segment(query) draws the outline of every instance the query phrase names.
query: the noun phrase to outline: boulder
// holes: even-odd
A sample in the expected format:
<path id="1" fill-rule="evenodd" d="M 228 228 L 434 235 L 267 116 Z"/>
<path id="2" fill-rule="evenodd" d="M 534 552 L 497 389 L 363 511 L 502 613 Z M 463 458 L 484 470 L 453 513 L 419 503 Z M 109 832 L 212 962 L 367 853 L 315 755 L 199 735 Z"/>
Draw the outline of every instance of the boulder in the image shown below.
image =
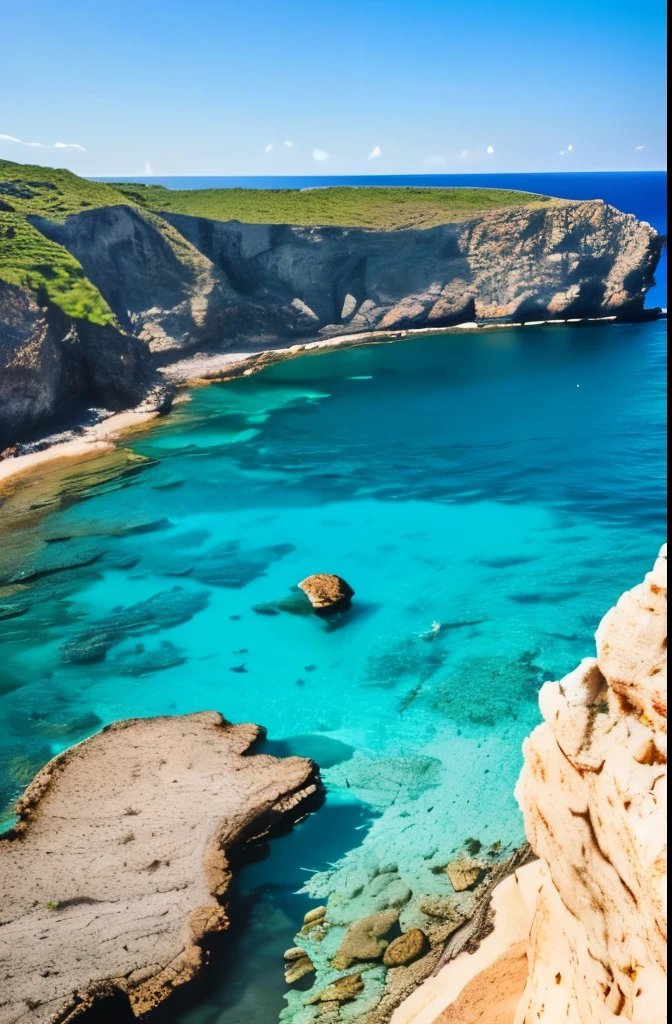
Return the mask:
<path id="1" fill-rule="evenodd" d="M 302 951 L 303 955 L 296 959 L 286 966 L 284 977 L 286 984 L 291 985 L 299 981 L 307 975 L 316 971 L 313 963 L 309 956 Z"/>
<path id="2" fill-rule="evenodd" d="M 384 953 L 383 960 L 384 965 L 388 967 L 395 967 L 409 964 L 421 957 L 428 948 L 428 941 L 424 932 L 418 928 L 414 928 L 395 939 L 387 948 Z"/>
<path id="3" fill-rule="evenodd" d="M 355 592 L 345 580 L 336 575 L 319 573 L 309 576 L 298 584 L 299 588 L 306 594 L 315 612 L 319 615 L 326 616 L 347 609 L 350 605 Z"/>
<path id="4" fill-rule="evenodd" d="M 363 990 L 364 986 L 360 973 L 357 973 L 339 978 L 322 990 L 310 998 L 305 1004 L 306 1006 L 313 1005 L 323 1002 L 345 1002 L 354 998 L 359 992 Z"/>
<path id="5" fill-rule="evenodd" d="M 381 958 L 388 944 L 385 937 L 397 922 L 400 914 L 395 910 L 387 910 L 363 918 L 350 925 L 332 962 L 332 967 L 337 970 L 345 970 L 357 961 L 377 960 Z"/>
<path id="6" fill-rule="evenodd" d="M 450 862 L 445 869 L 447 875 L 456 893 L 470 889 L 475 886 L 482 876 L 483 872 L 483 868 L 480 862 L 463 857 Z"/>

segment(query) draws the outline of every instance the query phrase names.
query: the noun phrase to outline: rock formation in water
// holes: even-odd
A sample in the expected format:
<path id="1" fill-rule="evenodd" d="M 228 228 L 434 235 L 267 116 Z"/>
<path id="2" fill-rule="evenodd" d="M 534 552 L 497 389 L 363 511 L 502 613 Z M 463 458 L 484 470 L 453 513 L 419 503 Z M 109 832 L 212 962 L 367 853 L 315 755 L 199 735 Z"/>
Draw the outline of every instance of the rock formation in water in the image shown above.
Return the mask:
<path id="1" fill-rule="evenodd" d="M 315 764 L 298 756 L 281 759 L 249 752 L 261 729 L 253 725 L 230 725 L 215 711 L 190 715 L 118 722 L 51 761 L 30 784 L 18 803 L 19 824 L 0 839 L 0 900 L 3 908 L 0 935 L 0 1023 L 11 1024 L 20 1020 L 69 1022 L 95 1003 L 108 1004 L 113 1019 L 142 1017 L 198 972 L 207 957 L 208 940 L 229 925 L 223 901 L 231 881 L 230 853 L 247 842 L 264 836 L 293 815 L 318 788 Z"/>
<path id="2" fill-rule="evenodd" d="M 143 394 L 156 403 L 154 371 L 196 352 L 257 351 L 313 339 L 372 331 L 448 326 L 478 318 L 526 320 L 615 315 L 640 316 L 664 240 L 648 225 L 599 201 L 569 202 L 555 200 L 546 204 L 497 209 L 434 227 L 388 231 L 348 227 L 316 227 L 226 222 L 167 212 L 161 215 L 124 203 L 83 210 L 57 224 L 44 216 L 27 216 L 27 225 L 43 242 L 68 253 L 117 325 L 102 328 L 61 315 L 48 301 L 3 284 L 0 297 L 0 448 L 22 438 L 32 425 L 46 422 L 64 402 L 76 397 L 109 408 L 135 404 Z"/>
<path id="3" fill-rule="evenodd" d="M 667 646 L 667 564 L 665 547 L 644 582 L 622 596 L 597 630 L 597 658 L 588 658 L 560 682 L 544 684 L 539 698 L 544 721 L 525 742 L 525 763 L 517 789 L 529 841 L 543 863 L 543 878 L 531 935 L 527 986 L 516 1017 L 516 1024 L 609 1024 L 617 1018 L 642 1024 L 662 1024 L 666 1017 L 666 920 Z"/>
<path id="4" fill-rule="evenodd" d="M 336 575 L 320 573 L 309 576 L 300 582 L 298 586 L 307 596 L 314 610 L 318 615 L 327 616 L 347 609 L 350 605 L 355 592 L 345 580 Z"/>

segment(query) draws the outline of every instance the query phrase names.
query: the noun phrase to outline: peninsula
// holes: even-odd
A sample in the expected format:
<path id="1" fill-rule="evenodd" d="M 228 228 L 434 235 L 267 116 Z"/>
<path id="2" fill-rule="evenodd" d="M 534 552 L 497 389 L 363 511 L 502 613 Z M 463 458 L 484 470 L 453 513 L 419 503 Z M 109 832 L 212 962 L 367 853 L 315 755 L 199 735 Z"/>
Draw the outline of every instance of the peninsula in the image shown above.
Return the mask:
<path id="1" fill-rule="evenodd" d="M 299 756 L 281 759 L 249 751 L 262 732 L 256 725 L 232 725 L 214 711 L 181 716 L 120 721 L 55 758 L 34 778 L 17 805 L 18 825 L 0 838 L 0 888 L 3 910 L 0 962 L 3 983 L 0 1023 L 29 1020 L 69 1022 L 95 1003 L 105 1003 L 113 1019 L 143 1017 L 198 973 L 207 956 L 211 936 L 227 928 L 226 895 L 232 878 L 231 857 L 248 842 L 262 838 L 303 813 L 319 788 L 316 765 Z"/>
<path id="2" fill-rule="evenodd" d="M 609 316 L 640 317 L 664 241 L 650 226 L 597 200 L 579 202 L 498 189 L 346 188 L 268 191 L 236 189 L 173 191 L 161 187 L 91 182 L 64 170 L 0 161 L 0 451 L 24 439 L 29 431 L 44 430 L 74 402 L 113 411 L 136 407 L 163 409 L 170 403 L 170 375 L 157 372 L 196 354 L 250 353 L 343 335 L 366 336 L 368 332 L 448 327 L 469 321 L 498 322 Z"/>

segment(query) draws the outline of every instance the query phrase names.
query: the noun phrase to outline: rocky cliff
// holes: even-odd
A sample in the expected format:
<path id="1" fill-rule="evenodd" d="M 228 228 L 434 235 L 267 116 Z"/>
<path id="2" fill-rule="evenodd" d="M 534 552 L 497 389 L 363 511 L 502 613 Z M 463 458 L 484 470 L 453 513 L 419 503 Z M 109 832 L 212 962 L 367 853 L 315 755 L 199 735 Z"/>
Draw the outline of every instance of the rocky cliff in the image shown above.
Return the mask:
<path id="1" fill-rule="evenodd" d="M 111 410 L 133 407 L 148 399 L 159 404 L 165 399 L 165 389 L 158 383 L 150 352 L 141 340 L 112 326 L 67 317 L 58 307 L 50 303 L 40 305 L 31 291 L 0 281 L 0 448 L 23 436 L 35 425 L 52 420 L 60 408 L 80 397 L 89 404 L 100 404 Z"/>
<path id="2" fill-rule="evenodd" d="M 516 1017 L 516 1024 L 610 1024 L 618 1018 L 640 1024 L 661 1024 L 666 1018 L 666 859 L 667 563 L 665 547 L 644 582 L 623 596 L 603 620 L 597 632 L 597 658 L 588 658 L 560 682 L 544 684 L 539 698 L 544 721 L 525 742 L 525 764 L 517 789 L 529 841 L 542 861 L 543 877 L 531 934 L 528 983 Z"/>
<path id="3" fill-rule="evenodd" d="M 448 326 L 476 318 L 523 320 L 615 315 L 640 316 L 664 240 L 649 226 L 600 202 L 553 202 L 492 210 L 426 229 L 392 230 L 226 222 L 171 212 L 159 214 L 128 204 L 100 206 L 58 218 L 26 213 L 26 227 L 79 267 L 117 323 L 106 327 L 107 333 L 91 332 L 80 320 L 61 316 L 39 293 L 19 295 L 7 284 L 0 293 L 1 394 L 6 408 L 0 423 L 0 448 L 20 438 L 27 428 L 52 416 L 59 404 L 78 395 L 108 407 L 130 405 L 155 384 L 151 370 L 196 351 L 245 351 L 287 346 L 299 340 L 377 330 Z M 36 267 L 49 283 L 46 267 Z"/>

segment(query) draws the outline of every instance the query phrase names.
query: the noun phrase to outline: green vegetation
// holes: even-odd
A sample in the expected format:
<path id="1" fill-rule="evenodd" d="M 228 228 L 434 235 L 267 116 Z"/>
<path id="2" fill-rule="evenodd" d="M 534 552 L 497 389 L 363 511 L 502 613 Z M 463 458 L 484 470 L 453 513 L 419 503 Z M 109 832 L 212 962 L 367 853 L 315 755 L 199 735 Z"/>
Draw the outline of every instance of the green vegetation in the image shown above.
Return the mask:
<path id="1" fill-rule="evenodd" d="M 67 170 L 20 164 L 0 159 L 0 210 L 27 215 L 40 216 L 56 223 L 63 223 L 67 216 L 91 208 L 109 205 L 128 204 L 128 200 L 111 186 L 103 183 L 92 182 L 81 178 Z"/>
<path id="2" fill-rule="evenodd" d="M 223 221 L 234 220 L 257 223 L 355 227 L 389 230 L 427 227 L 458 221 L 491 210 L 518 206 L 541 207 L 560 202 L 544 196 L 497 189 L 451 188 L 346 187 L 287 190 L 212 189 L 173 191 L 160 186 L 102 183 L 85 180 L 65 169 L 55 169 L 0 160 L 0 279 L 33 291 L 42 303 L 48 299 L 71 317 L 87 319 L 99 324 L 115 324 L 115 317 L 98 289 L 87 279 L 79 262 L 65 248 L 45 238 L 31 218 L 40 218 L 62 224 L 68 216 L 104 206 L 126 205 L 134 208 L 162 234 L 180 262 L 201 270 L 208 262 L 159 214 L 178 213 Z"/>
<path id="3" fill-rule="evenodd" d="M 237 220 L 250 223 L 289 224 L 311 226 L 341 226 L 396 230 L 404 228 L 422 229 L 467 218 L 490 210 L 519 206 L 544 206 L 555 201 L 548 197 L 507 190 L 470 188 L 350 187 L 319 188 L 304 190 L 257 190 L 241 189 L 170 190 L 158 185 L 115 184 L 114 189 L 136 205 L 152 211 L 191 215 L 220 221 Z"/>
<path id="4" fill-rule="evenodd" d="M 86 319 L 102 325 L 115 323 L 115 318 L 107 303 L 96 287 L 87 279 L 79 262 L 63 247 L 49 240 L 19 214 L 0 212 L 0 279 L 33 291 L 42 304 L 48 299 L 73 318 Z"/>

